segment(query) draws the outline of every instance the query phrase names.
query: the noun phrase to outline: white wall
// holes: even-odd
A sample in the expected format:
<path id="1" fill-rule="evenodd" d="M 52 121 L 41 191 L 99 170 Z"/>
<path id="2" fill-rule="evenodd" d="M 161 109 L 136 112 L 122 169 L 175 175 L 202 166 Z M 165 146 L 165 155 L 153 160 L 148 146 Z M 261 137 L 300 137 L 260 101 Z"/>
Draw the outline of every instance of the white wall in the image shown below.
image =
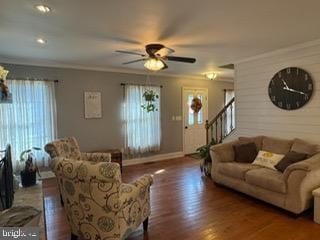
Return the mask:
<path id="1" fill-rule="evenodd" d="M 320 40 L 317 40 L 259 56 L 240 62 L 235 65 L 235 82 L 236 104 L 236 133 L 233 138 L 240 136 L 246 136 L 263 135 L 287 138 L 292 138 L 297 137 L 320 143 L 320 45 Z M 303 107 L 297 110 L 288 111 L 280 109 L 273 105 L 268 96 L 268 85 L 270 80 L 276 72 L 287 67 L 299 67 L 305 70 L 312 76 L 314 84 L 314 90 L 313 95 L 309 102 Z"/>

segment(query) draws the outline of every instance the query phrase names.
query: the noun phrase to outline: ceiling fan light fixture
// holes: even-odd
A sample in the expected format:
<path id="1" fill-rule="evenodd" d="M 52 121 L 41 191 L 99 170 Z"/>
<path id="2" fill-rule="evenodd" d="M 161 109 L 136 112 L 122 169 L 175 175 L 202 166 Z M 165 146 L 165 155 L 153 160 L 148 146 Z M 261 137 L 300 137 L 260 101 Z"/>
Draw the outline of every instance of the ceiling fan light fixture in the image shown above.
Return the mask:
<path id="1" fill-rule="evenodd" d="M 36 5 L 35 7 L 39 12 L 43 13 L 47 13 L 51 12 L 51 8 L 46 5 L 38 4 L 40 5 Z"/>
<path id="2" fill-rule="evenodd" d="M 156 58 L 149 58 L 145 61 L 144 66 L 144 67 L 148 69 L 149 70 L 154 71 L 158 71 L 164 68 L 165 67 L 164 63 L 160 60 Z"/>
<path id="3" fill-rule="evenodd" d="M 217 73 L 213 72 L 208 72 L 210 73 L 206 73 L 205 75 L 209 80 L 213 80 L 216 79 L 217 75 Z"/>

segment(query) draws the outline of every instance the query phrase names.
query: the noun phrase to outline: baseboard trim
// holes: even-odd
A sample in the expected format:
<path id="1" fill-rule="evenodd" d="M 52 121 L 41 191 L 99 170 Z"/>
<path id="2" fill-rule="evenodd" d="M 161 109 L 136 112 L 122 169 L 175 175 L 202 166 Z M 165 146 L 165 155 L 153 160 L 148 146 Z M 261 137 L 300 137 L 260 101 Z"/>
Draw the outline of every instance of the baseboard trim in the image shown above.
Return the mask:
<path id="1" fill-rule="evenodd" d="M 174 152 L 172 153 L 160 154 L 148 157 L 138 158 L 123 160 L 123 166 L 127 166 L 140 164 L 152 162 L 156 162 L 170 159 L 179 158 L 184 156 L 184 153 L 182 152 Z"/>

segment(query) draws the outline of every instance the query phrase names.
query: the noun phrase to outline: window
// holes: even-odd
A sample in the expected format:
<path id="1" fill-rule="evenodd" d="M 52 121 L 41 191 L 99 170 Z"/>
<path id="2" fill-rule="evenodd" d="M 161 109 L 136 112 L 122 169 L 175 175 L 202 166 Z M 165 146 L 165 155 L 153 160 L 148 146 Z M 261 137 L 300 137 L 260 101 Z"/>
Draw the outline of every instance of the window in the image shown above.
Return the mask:
<path id="1" fill-rule="evenodd" d="M 12 104 L 0 104 L 0 145 L 1 149 L 5 148 L 6 144 L 11 144 L 12 148 L 12 154 L 13 164 L 16 169 L 18 168 L 18 160 L 22 151 L 33 147 L 39 147 L 43 149 L 44 145 L 56 138 L 56 110 L 55 99 L 54 82 L 44 81 L 35 81 L 7 80 L 9 89 L 12 94 L 13 102 Z M 47 156 L 44 151 L 36 153 L 36 157 L 38 166 L 47 166 Z"/>
<path id="2" fill-rule="evenodd" d="M 226 113 L 225 126 L 225 135 L 228 135 L 235 127 L 235 103 L 233 102 L 227 109 Z M 224 100 L 225 106 L 233 99 L 235 95 L 234 94 L 234 90 L 225 90 L 225 98 Z"/>
<path id="3" fill-rule="evenodd" d="M 129 155 L 141 154 L 142 153 L 160 150 L 161 134 L 160 111 L 160 87 L 148 86 L 129 85 L 125 85 L 125 93 L 123 111 L 123 124 L 125 143 L 125 153 Z M 151 90 L 155 92 L 159 97 L 156 102 L 156 111 L 152 112 L 148 112 L 141 107 L 145 102 L 143 95 L 146 90 Z"/>

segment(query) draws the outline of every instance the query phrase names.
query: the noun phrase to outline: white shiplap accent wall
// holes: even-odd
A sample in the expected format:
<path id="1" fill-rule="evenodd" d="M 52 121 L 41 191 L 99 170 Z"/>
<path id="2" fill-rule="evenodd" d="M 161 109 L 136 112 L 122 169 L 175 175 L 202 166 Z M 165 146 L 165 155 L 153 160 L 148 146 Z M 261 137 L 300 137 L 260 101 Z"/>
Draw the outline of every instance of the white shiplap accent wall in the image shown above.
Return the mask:
<path id="1" fill-rule="evenodd" d="M 236 105 L 236 131 L 232 138 L 240 136 L 249 136 L 262 135 L 286 138 L 293 138 L 297 137 L 311 141 L 320 143 L 320 41 L 319 40 L 277 51 L 252 58 L 235 64 L 235 83 Z M 268 96 L 268 86 L 270 80 L 276 72 L 287 67 L 299 67 L 305 70 L 312 76 L 315 88 L 311 99 L 305 106 L 297 110 L 288 111 L 280 109 L 273 105 Z"/>

